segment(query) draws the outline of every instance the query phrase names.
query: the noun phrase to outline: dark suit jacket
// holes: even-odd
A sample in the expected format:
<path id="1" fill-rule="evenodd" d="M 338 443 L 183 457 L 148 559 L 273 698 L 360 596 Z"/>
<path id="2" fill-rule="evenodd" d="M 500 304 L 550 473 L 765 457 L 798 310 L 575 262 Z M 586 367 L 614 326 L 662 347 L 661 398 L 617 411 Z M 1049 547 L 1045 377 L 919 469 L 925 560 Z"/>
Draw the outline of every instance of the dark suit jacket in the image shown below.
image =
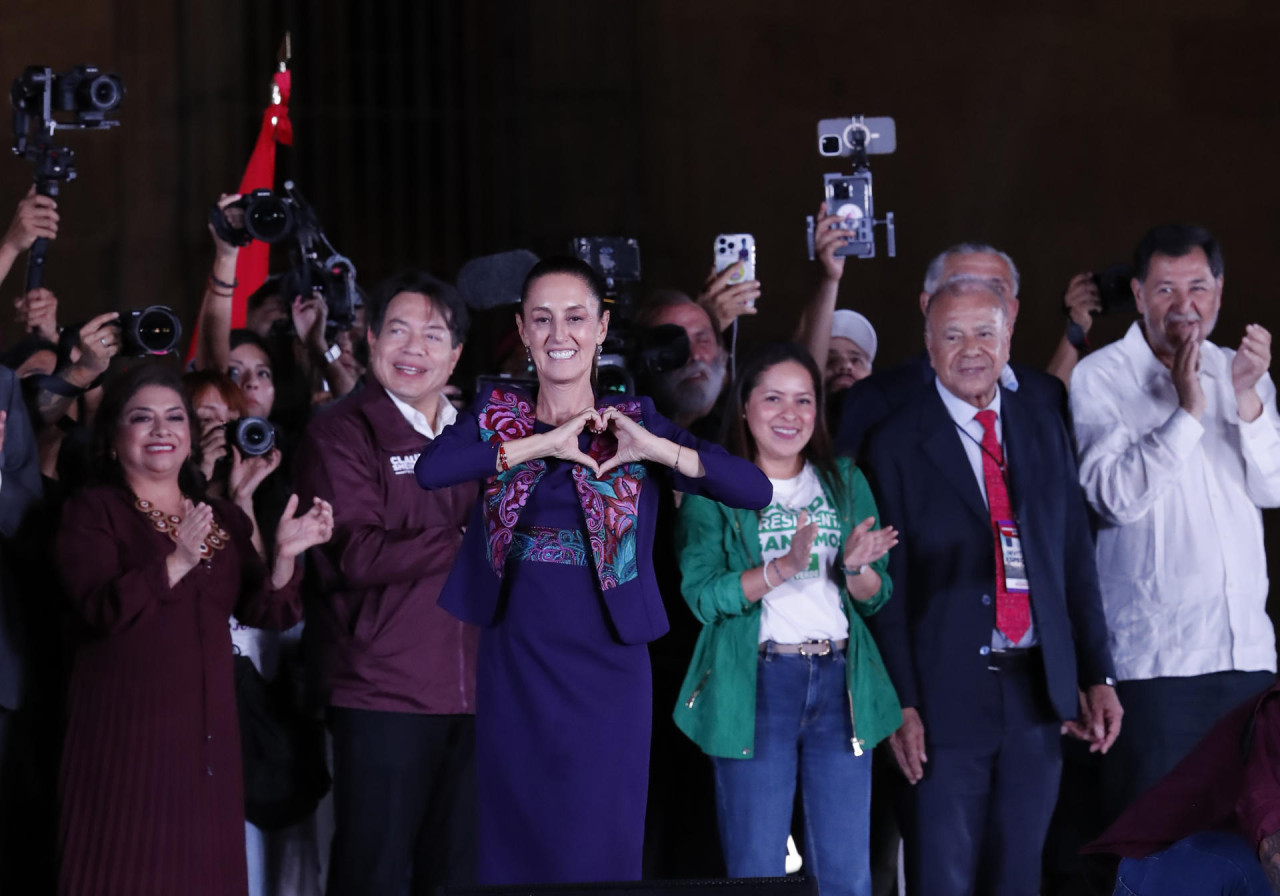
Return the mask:
<path id="1" fill-rule="evenodd" d="M 0 451 L 0 536 L 7 541 L 17 533 L 26 514 L 42 495 L 38 452 L 34 432 L 22 395 L 19 381 L 10 369 L 0 366 L 0 408 L 7 412 L 3 447 Z M 6 567 L 22 561 L 5 545 L 0 561 L 0 707 L 15 709 L 21 704 L 24 681 L 23 645 L 24 639 L 18 594 L 14 586 L 14 570 Z"/>
<path id="2" fill-rule="evenodd" d="M 994 537 L 984 501 L 957 429 L 935 388 L 930 387 L 871 433 L 866 454 L 868 471 L 884 523 L 900 530 L 900 544 L 891 551 L 889 570 L 896 598 L 873 620 L 873 630 L 903 706 L 919 708 L 932 740 L 953 743 L 964 738 L 971 721 L 966 701 L 989 673 L 987 655 L 995 620 Z M 1038 633 L 1053 711 L 1063 720 L 1076 717 L 1078 706 L 1077 686 L 1088 687 L 1113 674 L 1096 572 L 1094 547 L 1068 435 L 1059 414 L 1022 388 L 1016 393 L 1002 389 L 1001 406 L 1004 451 L 1009 467 L 1012 505 L 1019 522 L 1030 587 L 1031 610 Z"/>
<path id="3" fill-rule="evenodd" d="M 934 391 L 935 374 L 927 356 L 923 354 L 898 366 L 877 372 L 853 385 L 844 394 L 839 427 L 836 433 L 835 447 L 838 454 L 858 458 L 872 429 L 898 409 L 928 391 Z M 1066 391 L 1060 380 L 1041 371 L 1020 365 L 1011 365 L 1018 380 L 1018 392 L 1045 406 L 1054 408 L 1067 420 L 1068 408 Z"/>

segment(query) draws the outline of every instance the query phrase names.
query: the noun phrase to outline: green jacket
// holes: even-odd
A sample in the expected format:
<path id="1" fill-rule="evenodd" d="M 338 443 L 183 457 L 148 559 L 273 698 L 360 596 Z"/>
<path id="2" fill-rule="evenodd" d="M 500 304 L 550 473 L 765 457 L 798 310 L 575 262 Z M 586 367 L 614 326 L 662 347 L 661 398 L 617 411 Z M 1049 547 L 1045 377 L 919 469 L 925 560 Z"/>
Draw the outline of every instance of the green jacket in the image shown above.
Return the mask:
<path id="1" fill-rule="evenodd" d="M 730 758 L 753 757 L 759 632 L 763 602 L 747 602 L 741 586 L 741 573 L 763 563 L 755 511 L 735 510 L 704 497 L 685 496 L 677 519 L 676 544 L 682 576 L 682 592 L 694 615 L 704 623 L 673 716 L 678 727 L 709 755 Z M 840 580 L 843 608 L 850 624 L 846 669 L 854 736 L 859 749 L 869 749 L 890 735 L 901 723 L 901 709 L 877 648 L 862 618 L 875 613 L 890 597 L 892 586 L 886 572 L 887 555 L 872 565 L 884 583 L 878 593 L 865 602 L 853 601 Z M 823 488 L 841 518 L 842 544 L 858 521 L 879 514 L 865 478 L 849 459 L 837 461 L 844 487 L 835 491 L 823 476 Z"/>

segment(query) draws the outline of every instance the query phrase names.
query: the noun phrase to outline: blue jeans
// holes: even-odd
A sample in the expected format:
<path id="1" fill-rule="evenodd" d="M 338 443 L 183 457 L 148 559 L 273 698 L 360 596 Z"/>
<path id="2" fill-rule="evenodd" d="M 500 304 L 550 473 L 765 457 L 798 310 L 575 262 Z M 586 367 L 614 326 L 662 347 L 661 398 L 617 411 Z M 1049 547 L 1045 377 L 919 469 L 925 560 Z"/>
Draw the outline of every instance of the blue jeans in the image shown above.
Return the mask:
<path id="1" fill-rule="evenodd" d="M 1250 844 L 1239 835 L 1219 832 L 1203 832 L 1184 838 L 1166 849 L 1141 859 L 1122 859 L 1113 896 L 1148 896 L 1153 893 L 1165 896 L 1274 896 L 1256 853 Z"/>
<path id="2" fill-rule="evenodd" d="M 843 651 L 834 650 L 824 658 L 766 652 L 758 662 L 754 755 L 751 759 L 713 758 L 716 784 L 718 826 L 730 878 L 783 876 L 798 770 L 802 791 L 805 821 L 805 872 L 817 882 L 820 896 L 869 896 L 871 883 L 869 864 L 870 751 L 855 757 L 851 744 L 852 730 Z"/>

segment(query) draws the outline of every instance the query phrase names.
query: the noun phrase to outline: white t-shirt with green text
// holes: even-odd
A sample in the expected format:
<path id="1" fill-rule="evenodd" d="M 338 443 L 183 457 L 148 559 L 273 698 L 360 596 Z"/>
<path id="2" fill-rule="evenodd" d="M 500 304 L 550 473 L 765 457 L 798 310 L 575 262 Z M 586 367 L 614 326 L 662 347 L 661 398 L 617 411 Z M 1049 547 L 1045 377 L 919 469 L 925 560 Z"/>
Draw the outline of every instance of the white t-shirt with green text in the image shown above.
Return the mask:
<path id="1" fill-rule="evenodd" d="M 769 506 L 759 513 L 759 535 L 763 559 L 767 563 L 788 554 L 801 511 L 807 511 L 809 521 L 818 521 L 818 531 L 812 547 L 808 569 L 772 589 L 764 595 L 759 640 L 790 644 L 824 639 L 839 640 L 848 637 L 848 622 L 842 610 L 840 593 L 832 574 L 842 555 L 841 527 L 836 509 L 827 499 L 815 469 L 807 462 L 799 476 L 786 480 L 772 479 L 773 498 Z M 776 567 L 770 566 L 769 582 L 777 584 Z"/>

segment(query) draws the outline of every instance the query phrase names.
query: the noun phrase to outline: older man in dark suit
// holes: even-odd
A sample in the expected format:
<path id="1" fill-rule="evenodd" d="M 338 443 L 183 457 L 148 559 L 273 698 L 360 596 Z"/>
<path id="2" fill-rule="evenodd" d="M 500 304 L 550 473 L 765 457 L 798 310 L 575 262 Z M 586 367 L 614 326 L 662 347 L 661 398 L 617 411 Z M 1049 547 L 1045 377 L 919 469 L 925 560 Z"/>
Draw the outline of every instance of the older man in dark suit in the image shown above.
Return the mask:
<path id="1" fill-rule="evenodd" d="M 894 757 L 913 787 L 911 816 L 906 829 L 909 892 L 931 896 L 1033 894 L 1039 890 L 1040 854 L 1056 797 L 1061 766 L 1060 725 L 1066 719 L 1099 750 L 1107 750 L 1119 731 L 1120 717 L 1100 600 L 1090 530 L 1068 436 L 1057 408 L 1001 386 L 999 377 L 1008 360 L 1013 318 L 1006 295 L 984 278 L 960 275 L 944 283 L 927 302 L 925 336 L 935 381 L 871 433 L 866 457 L 884 522 L 899 529 L 903 540 L 889 560 L 896 598 L 873 626 L 904 709 L 904 724 L 891 740 Z"/>

